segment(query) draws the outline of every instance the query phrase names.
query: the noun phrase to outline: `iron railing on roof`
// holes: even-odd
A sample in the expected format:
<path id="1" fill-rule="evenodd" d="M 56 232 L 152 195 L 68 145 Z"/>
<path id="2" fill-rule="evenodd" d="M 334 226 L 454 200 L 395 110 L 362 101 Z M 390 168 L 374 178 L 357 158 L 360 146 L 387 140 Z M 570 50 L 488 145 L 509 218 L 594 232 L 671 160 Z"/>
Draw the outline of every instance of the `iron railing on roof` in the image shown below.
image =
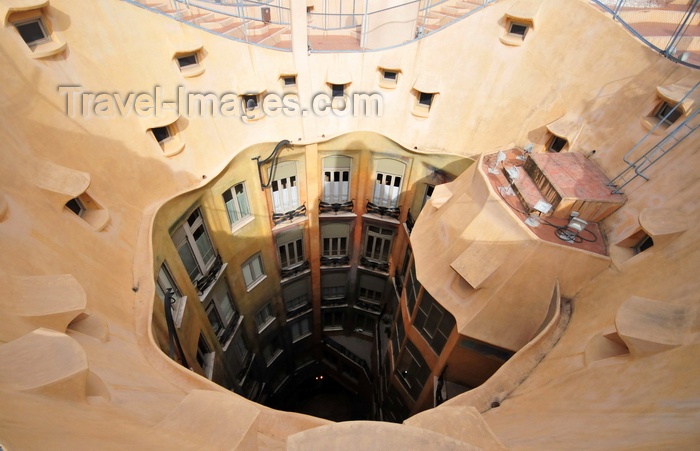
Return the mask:
<path id="1" fill-rule="evenodd" d="M 647 45 L 675 62 L 691 67 L 700 68 L 700 17 L 697 13 L 700 6 L 700 0 L 690 0 L 684 4 L 680 2 L 668 0 L 589 0 L 595 5 L 605 12 L 611 15 L 612 19 L 619 22 L 631 33 Z"/>
<path id="2" fill-rule="evenodd" d="M 483 9 L 498 0 L 410 0 L 388 8 L 368 10 L 369 2 L 358 0 L 322 0 L 307 10 L 308 52 L 353 52 L 376 51 L 403 46 L 441 30 Z M 291 21 L 290 0 L 122 0 L 226 38 L 276 50 L 290 51 Z M 606 13 L 644 43 L 673 61 L 691 67 L 700 68 L 700 0 L 690 0 L 686 3 L 669 0 L 590 0 L 591 4 Z M 365 47 L 368 28 L 381 15 L 388 17 L 415 14 L 415 37 L 393 45 L 369 49 Z M 342 44 L 317 46 L 315 36 L 326 38 L 333 35 L 343 37 Z"/>

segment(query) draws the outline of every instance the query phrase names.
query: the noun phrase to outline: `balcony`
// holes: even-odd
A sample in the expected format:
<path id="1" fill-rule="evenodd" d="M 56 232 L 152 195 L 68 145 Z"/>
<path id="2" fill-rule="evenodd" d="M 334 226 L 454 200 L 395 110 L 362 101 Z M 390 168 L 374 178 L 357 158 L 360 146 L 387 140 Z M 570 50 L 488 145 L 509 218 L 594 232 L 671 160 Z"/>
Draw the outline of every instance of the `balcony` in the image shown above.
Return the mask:
<path id="1" fill-rule="evenodd" d="M 379 261 L 371 260 L 363 256 L 360 260 L 360 266 L 361 266 L 367 269 L 376 271 L 384 273 L 388 273 L 390 268 L 388 262 L 383 262 Z"/>
<path id="2" fill-rule="evenodd" d="M 319 214 L 333 214 L 337 215 L 339 212 L 346 213 L 352 213 L 354 209 L 354 200 L 350 200 L 342 203 L 331 203 L 319 201 Z"/>
<path id="3" fill-rule="evenodd" d="M 320 265 L 326 267 L 330 267 L 347 266 L 350 264 L 350 260 L 349 256 L 337 257 L 330 257 L 320 256 Z"/>
<path id="4" fill-rule="evenodd" d="M 301 205 L 295 209 L 284 213 L 273 213 L 272 220 L 275 225 L 278 225 L 286 221 L 292 221 L 298 217 L 306 217 L 306 205 Z"/>
<path id="5" fill-rule="evenodd" d="M 386 217 L 398 220 L 400 216 L 400 207 L 389 207 L 379 206 L 367 200 L 366 209 L 366 214 L 374 214 L 379 216 L 383 218 Z"/>
<path id="6" fill-rule="evenodd" d="M 286 279 L 294 277 L 310 270 L 310 265 L 308 260 L 306 260 L 301 263 L 295 266 L 280 269 L 280 274 L 282 279 Z"/>

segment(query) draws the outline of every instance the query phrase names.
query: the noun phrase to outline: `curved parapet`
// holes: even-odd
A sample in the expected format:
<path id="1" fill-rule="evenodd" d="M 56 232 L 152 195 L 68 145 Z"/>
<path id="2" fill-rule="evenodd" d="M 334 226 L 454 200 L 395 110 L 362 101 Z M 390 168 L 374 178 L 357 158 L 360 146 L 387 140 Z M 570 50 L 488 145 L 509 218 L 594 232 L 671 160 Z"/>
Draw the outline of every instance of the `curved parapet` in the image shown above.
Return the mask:
<path id="1" fill-rule="evenodd" d="M 0 334 L 0 340 L 10 341 L 41 327 L 63 332 L 74 319 L 83 312 L 86 306 L 86 295 L 82 287 L 71 274 L 44 276 L 16 276 L 0 274 L 0 284 L 5 288 L 0 296 L 0 309 L 3 325 Z"/>
<path id="2" fill-rule="evenodd" d="M 471 406 L 445 406 L 422 412 L 407 419 L 403 424 L 428 430 L 477 446 L 482 449 L 494 450 L 499 449 L 506 449 L 502 442 L 496 437 L 477 409 Z"/>
<path id="3" fill-rule="evenodd" d="M 0 388 L 19 391 L 37 393 L 78 401 L 86 400 L 87 381 L 89 372 L 87 358 L 83 349 L 76 341 L 62 333 L 42 328 L 21 337 L 15 340 L 0 346 L 0 366 L 3 370 L 0 374 Z"/>
<path id="4" fill-rule="evenodd" d="M 482 449 L 481 447 L 434 432 L 419 428 L 406 425 L 365 421 L 354 421 L 322 426 L 292 435 L 287 439 L 287 451 L 342 450 L 375 449 L 379 446 L 384 449 L 418 449 L 463 450 L 473 450 Z"/>
<path id="5" fill-rule="evenodd" d="M 163 430 L 172 435 L 183 435 L 183 438 L 190 440 L 194 437 L 201 437 L 201 443 L 206 443 L 208 447 L 234 449 L 255 449 L 257 437 L 257 419 L 259 411 L 248 402 L 232 396 L 224 396 L 216 391 L 193 390 L 185 398 L 169 415 L 155 427 L 159 430 Z"/>

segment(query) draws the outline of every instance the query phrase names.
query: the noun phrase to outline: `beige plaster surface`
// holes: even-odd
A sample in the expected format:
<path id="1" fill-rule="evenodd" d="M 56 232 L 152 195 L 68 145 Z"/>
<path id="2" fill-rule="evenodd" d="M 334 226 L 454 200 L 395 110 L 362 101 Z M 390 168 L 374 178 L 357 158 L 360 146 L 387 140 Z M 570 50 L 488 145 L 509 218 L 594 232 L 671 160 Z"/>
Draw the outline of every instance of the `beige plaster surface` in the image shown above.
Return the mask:
<path id="1" fill-rule="evenodd" d="M 294 30 L 293 53 L 254 47 L 220 37 L 120 1 L 52 0 L 44 10 L 63 52 L 33 59 L 13 26 L 6 23 L 0 35 L 0 134 L 1 138 L 0 268 L 12 280 L 70 274 L 82 290 L 56 288 L 57 303 L 75 309 L 76 322 L 38 319 L 35 329 L 19 337 L 9 332 L 14 313 L 1 309 L 0 444 L 10 449 L 124 449 L 174 449 L 231 448 L 228 437 L 242 448 L 349 449 L 394 446 L 418 449 L 472 449 L 470 431 L 461 439 L 404 425 L 365 423 L 330 424 L 322 419 L 275 411 L 249 402 L 170 360 L 157 346 L 153 330 L 154 270 L 162 259 L 153 249 L 167 249 L 167 229 L 177 212 L 199 199 L 196 189 L 205 186 L 239 155 L 237 174 L 257 178 L 249 158 L 284 138 L 312 149 L 317 143 L 356 131 L 372 132 L 423 154 L 455 154 L 472 157 L 514 145 L 542 150 L 549 125 L 567 113 L 578 117 L 583 127 L 569 151 L 597 151 L 593 158 L 610 177 L 626 167 L 621 158 L 647 131 L 639 121 L 658 105 L 657 87 L 698 81 L 698 72 L 666 61 L 584 1 L 540 0 L 533 31 L 519 47 L 501 44 L 506 14 L 516 2 L 504 0 L 423 40 L 383 52 L 307 54 L 302 26 Z M 604 259 L 540 243 L 507 212 L 473 167 L 447 189 L 453 193 L 439 208 L 422 215 L 413 236 L 420 282 L 458 318 L 459 331 L 516 350 L 529 343 L 547 316 L 552 286 L 558 277 L 563 296 L 573 302 L 572 320 L 555 346 L 499 407 L 482 413 L 486 424 L 505 446 L 518 449 L 690 448 L 697 443 L 700 412 L 698 345 L 693 340 L 651 355 L 618 355 L 585 365 L 584 352 L 590 340 L 614 326 L 617 313 L 631 295 L 693 310 L 698 304 L 700 254 L 697 235 L 688 230 L 616 265 Z M 280 72 L 291 66 L 297 71 L 301 100 L 328 89 L 326 76 L 333 67 L 348 67 L 353 92 L 381 92 L 385 103 L 382 117 L 282 116 L 253 121 L 192 115 L 178 120 L 178 136 L 186 145 L 178 155 L 165 156 L 138 115 L 103 117 L 68 116 L 58 86 L 79 85 L 89 92 L 153 92 L 156 85 L 172 100 L 179 85 L 193 91 L 223 92 L 239 86 L 264 85 L 270 92 L 278 88 Z M 682 212 L 692 224 L 698 222 L 698 136 L 692 136 L 658 165 L 625 191 L 629 201 L 603 224 L 610 243 L 618 243 L 645 225 L 645 209 L 662 208 Z M 204 47 L 206 71 L 188 78 L 174 68 L 172 35 L 187 35 Z M 88 184 L 91 194 L 110 215 L 100 232 L 62 206 Z M 439 93 L 427 117 L 413 116 L 414 84 L 429 65 L 439 80 Z M 481 246 L 492 246 L 501 257 L 473 274 L 466 259 L 459 262 L 466 279 L 449 266 L 473 243 L 483 250 L 466 256 L 488 256 Z M 402 65 L 396 89 L 379 88 L 376 71 L 384 55 L 398 55 Z M 42 288 L 20 289 L 16 303 L 29 303 Z M 228 423 L 209 416 L 219 409 L 241 428 L 231 432 Z M 292 11 L 296 21 L 305 21 L 304 5 Z M 44 2 L 13 2 L 18 10 Z M 156 214 L 169 198 L 177 207 Z M 76 181 L 66 174 L 90 174 Z"/>

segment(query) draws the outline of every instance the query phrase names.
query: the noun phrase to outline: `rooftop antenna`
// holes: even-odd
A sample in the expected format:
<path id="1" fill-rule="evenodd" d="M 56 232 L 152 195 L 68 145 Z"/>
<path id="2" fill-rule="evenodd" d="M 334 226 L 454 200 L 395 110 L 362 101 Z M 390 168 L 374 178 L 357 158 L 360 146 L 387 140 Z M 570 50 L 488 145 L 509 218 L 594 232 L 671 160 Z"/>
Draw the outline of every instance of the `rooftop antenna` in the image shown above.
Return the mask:
<path id="1" fill-rule="evenodd" d="M 557 228 L 555 232 L 558 238 L 569 243 L 575 243 L 578 237 L 579 233 L 585 229 L 589 222 L 579 218 L 579 212 L 571 212 L 569 223 L 565 226 Z M 581 242 L 580 238 L 578 242 Z"/>
<path id="2" fill-rule="evenodd" d="M 532 143 L 528 143 L 524 148 L 524 152 L 523 154 L 516 157 L 518 160 L 525 161 L 532 152 L 533 148 L 534 147 Z"/>
<path id="3" fill-rule="evenodd" d="M 539 217 L 543 214 L 547 215 L 552 209 L 552 204 L 540 199 L 536 203 L 533 208 L 535 210 L 529 214 L 531 215 L 523 222 L 532 227 L 539 227 L 540 223 Z M 537 212 L 537 216 L 535 216 L 535 211 Z"/>
<path id="4" fill-rule="evenodd" d="M 505 153 L 503 151 L 499 151 L 495 162 L 492 168 L 489 168 L 488 171 L 491 174 L 499 174 L 499 172 L 497 168 L 498 164 L 503 162 L 504 160 L 505 162 L 506 157 Z"/>

